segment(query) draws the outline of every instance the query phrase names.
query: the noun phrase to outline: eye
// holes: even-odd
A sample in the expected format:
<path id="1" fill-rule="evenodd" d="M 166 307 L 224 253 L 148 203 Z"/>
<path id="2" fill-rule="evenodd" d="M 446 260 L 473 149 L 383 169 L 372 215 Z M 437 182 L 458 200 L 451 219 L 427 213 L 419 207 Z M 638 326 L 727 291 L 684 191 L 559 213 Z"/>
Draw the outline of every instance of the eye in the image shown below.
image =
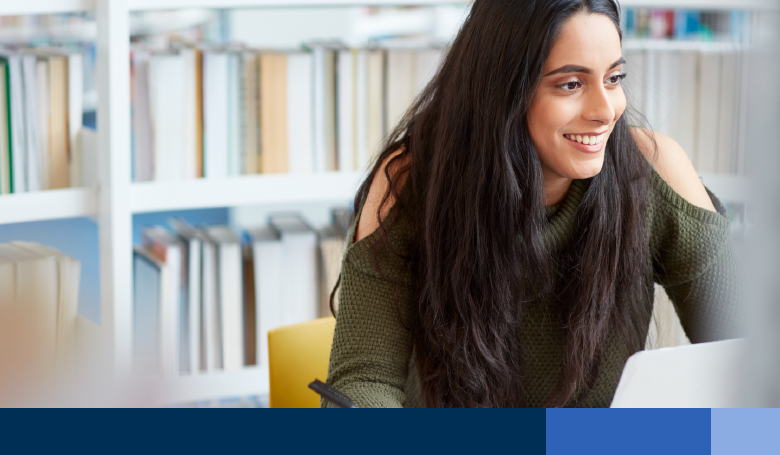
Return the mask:
<path id="1" fill-rule="evenodd" d="M 582 87 L 582 82 L 578 80 L 574 80 L 556 86 L 557 88 L 561 88 L 565 91 L 573 92 Z"/>
<path id="2" fill-rule="evenodd" d="M 627 75 L 626 73 L 622 73 L 620 74 L 616 74 L 611 76 L 607 78 L 606 82 L 608 85 L 617 86 L 621 84 L 621 82 Z"/>

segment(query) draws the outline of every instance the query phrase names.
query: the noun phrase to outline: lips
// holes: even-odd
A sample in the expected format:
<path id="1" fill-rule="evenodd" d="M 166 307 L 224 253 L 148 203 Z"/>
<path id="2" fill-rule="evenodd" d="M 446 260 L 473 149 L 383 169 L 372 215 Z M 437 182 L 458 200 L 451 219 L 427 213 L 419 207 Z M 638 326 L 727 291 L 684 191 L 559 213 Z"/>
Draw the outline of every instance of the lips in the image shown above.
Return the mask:
<path id="1" fill-rule="evenodd" d="M 587 133 L 583 134 L 565 134 L 564 137 L 573 147 L 582 152 L 587 153 L 598 153 L 603 149 L 606 137 L 606 133 L 597 134 L 595 133 Z"/>

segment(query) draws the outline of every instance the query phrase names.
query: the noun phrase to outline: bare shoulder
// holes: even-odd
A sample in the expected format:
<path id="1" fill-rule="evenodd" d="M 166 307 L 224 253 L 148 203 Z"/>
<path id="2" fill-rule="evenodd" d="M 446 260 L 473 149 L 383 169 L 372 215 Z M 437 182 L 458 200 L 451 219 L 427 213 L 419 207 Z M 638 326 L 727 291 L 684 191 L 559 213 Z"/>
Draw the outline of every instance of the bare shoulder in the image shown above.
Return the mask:
<path id="1" fill-rule="evenodd" d="M 667 135 L 642 128 L 632 128 L 631 132 L 638 146 L 659 175 L 681 196 L 692 204 L 711 211 L 716 211 L 690 160 L 680 145 Z"/>
<path id="2" fill-rule="evenodd" d="M 378 171 L 371 185 L 362 210 L 358 226 L 355 240 L 356 242 L 369 235 L 379 227 L 380 217 L 383 220 L 395 202 L 393 195 L 390 195 L 388 201 L 382 208 L 381 213 L 377 213 L 389 185 L 385 172 L 389 161 L 403 151 L 399 149 L 389 156 L 381 163 Z M 393 162 L 389 171 L 391 178 L 395 178 L 398 171 L 403 165 L 407 164 L 410 157 L 407 155 L 404 159 Z M 401 181 L 399 182 L 402 186 L 406 175 L 400 176 Z"/>

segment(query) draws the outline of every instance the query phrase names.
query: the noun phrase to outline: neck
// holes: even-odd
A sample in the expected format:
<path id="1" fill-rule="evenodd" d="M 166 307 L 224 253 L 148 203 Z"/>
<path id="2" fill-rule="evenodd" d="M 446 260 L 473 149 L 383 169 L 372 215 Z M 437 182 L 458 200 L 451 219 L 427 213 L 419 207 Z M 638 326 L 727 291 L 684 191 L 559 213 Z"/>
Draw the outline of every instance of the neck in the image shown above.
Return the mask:
<path id="1" fill-rule="evenodd" d="M 548 206 L 554 205 L 562 201 L 567 195 L 572 183 L 572 179 L 556 175 L 549 175 L 550 173 L 544 171 L 544 183 L 545 205 Z"/>

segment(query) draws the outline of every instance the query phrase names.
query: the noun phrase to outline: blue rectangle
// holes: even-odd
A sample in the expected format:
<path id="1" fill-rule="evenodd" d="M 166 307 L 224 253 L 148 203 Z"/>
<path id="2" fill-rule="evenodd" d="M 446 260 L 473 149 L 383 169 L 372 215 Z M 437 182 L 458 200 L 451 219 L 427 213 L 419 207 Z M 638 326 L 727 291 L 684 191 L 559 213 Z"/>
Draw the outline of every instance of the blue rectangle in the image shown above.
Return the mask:
<path id="1" fill-rule="evenodd" d="M 711 422 L 712 434 L 711 439 L 712 455 L 751 454 L 751 455 L 774 454 L 780 453 L 780 409 L 712 409 Z"/>
<path id="2" fill-rule="evenodd" d="M 547 455 L 579 454 L 620 455 L 628 454 L 637 455 L 673 455 L 677 454 L 694 455 L 710 455 L 710 409 L 548 409 L 546 416 L 546 437 Z"/>

